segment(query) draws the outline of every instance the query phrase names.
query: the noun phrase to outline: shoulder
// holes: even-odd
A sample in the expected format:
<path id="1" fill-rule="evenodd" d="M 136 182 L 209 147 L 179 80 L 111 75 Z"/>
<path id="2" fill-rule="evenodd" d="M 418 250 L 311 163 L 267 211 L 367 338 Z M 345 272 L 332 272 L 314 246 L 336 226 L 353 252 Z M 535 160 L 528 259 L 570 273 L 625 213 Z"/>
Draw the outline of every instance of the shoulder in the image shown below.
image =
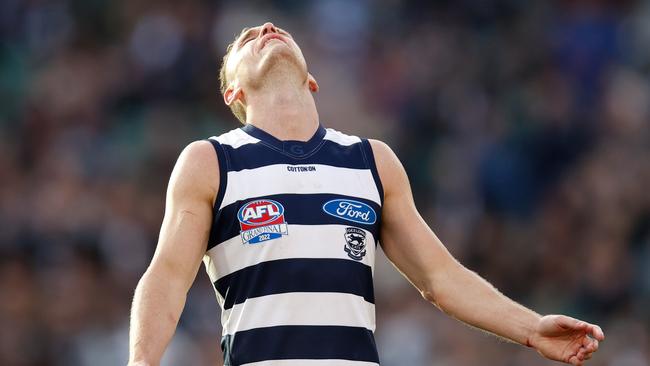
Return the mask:
<path id="1" fill-rule="evenodd" d="M 368 139 L 369 142 L 371 146 L 376 157 L 379 156 L 386 158 L 394 154 L 391 148 L 384 142 L 379 140 L 373 139 Z"/>
<path id="2" fill-rule="evenodd" d="M 389 146 L 389 145 L 382 141 L 373 139 L 368 139 L 374 155 L 376 164 L 381 175 L 382 171 L 387 172 L 397 167 L 401 167 L 401 164 L 397 156 L 394 152 Z"/>
<path id="3" fill-rule="evenodd" d="M 169 187 L 170 191 L 182 194 L 195 194 L 215 196 L 219 186 L 219 164 L 215 150 L 211 143 L 205 140 L 201 140 L 192 142 L 185 147 L 180 154 L 171 176 Z"/>
<path id="4" fill-rule="evenodd" d="M 395 190 L 401 190 L 406 185 L 408 185 L 408 179 L 405 171 L 399 159 L 392 149 L 383 141 L 372 139 L 368 139 L 369 144 L 371 146 L 378 172 L 386 194 L 388 194 Z"/>
<path id="5" fill-rule="evenodd" d="M 219 166 L 214 164 L 219 164 L 216 157 L 215 150 L 211 143 L 205 140 L 198 140 L 200 141 L 195 141 L 187 145 L 180 154 L 178 159 L 177 166 L 179 165 L 183 168 L 190 171 L 201 171 L 201 168 L 207 168 L 207 170 L 216 170 L 217 174 L 219 170 L 214 168 Z"/>

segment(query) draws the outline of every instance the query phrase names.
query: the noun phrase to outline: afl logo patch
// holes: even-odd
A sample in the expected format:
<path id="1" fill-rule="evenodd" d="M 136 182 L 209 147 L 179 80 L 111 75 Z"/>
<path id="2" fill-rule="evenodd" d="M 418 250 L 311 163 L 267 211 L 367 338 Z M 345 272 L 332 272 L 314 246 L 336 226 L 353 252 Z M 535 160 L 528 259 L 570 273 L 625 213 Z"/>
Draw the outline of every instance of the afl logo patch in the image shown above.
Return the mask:
<path id="1" fill-rule="evenodd" d="M 370 225 L 375 223 L 377 218 L 374 209 L 370 206 L 362 202 L 346 199 L 336 199 L 326 202 L 322 207 L 323 211 L 332 216 L 345 220 L 361 224 L 366 224 Z"/>
<path id="2" fill-rule="evenodd" d="M 255 244 L 270 240 L 279 238 L 283 235 L 288 235 L 288 230 L 284 215 L 284 207 L 277 201 L 266 199 L 262 199 L 249 202 L 240 208 L 237 215 L 241 229 L 240 234 L 244 244 Z"/>
<path id="3" fill-rule="evenodd" d="M 358 261 L 362 260 L 366 253 L 366 246 L 365 242 L 366 238 L 366 232 L 362 229 L 354 227 L 346 227 L 344 235 L 346 242 L 344 249 L 347 253 L 349 257 L 353 259 Z"/>

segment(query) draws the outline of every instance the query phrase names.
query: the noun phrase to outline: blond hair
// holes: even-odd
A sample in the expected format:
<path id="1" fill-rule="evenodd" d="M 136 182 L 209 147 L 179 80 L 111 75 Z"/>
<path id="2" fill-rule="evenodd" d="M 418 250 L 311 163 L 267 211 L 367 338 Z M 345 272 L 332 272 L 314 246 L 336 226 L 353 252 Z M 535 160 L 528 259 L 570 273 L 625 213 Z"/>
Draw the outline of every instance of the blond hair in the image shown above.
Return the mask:
<path id="1" fill-rule="evenodd" d="M 229 83 L 226 71 L 226 67 L 230 53 L 234 47 L 236 42 L 242 34 L 250 29 L 247 27 L 242 30 L 238 36 L 236 36 L 232 43 L 229 44 L 226 49 L 226 53 L 223 58 L 219 74 L 220 88 L 221 94 L 224 95 L 228 87 Z M 246 123 L 246 111 L 244 105 L 239 101 L 234 101 L 229 107 L 238 120 L 244 124 Z"/>

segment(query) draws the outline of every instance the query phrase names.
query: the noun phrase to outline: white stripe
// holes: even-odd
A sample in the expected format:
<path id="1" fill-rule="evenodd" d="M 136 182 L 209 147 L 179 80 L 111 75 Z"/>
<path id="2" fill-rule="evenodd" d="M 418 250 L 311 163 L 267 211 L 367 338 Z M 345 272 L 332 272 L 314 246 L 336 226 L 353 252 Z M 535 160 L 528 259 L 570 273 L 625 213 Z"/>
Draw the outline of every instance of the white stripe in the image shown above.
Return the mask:
<path id="1" fill-rule="evenodd" d="M 242 130 L 238 128 L 230 131 L 221 135 L 217 137 L 213 136 L 209 138 L 216 140 L 221 144 L 228 145 L 235 149 L 247 144 L 253 144 L 259 142 L 260 140 L 253 137 Z"/>
<path id="2" fill-rule="evenodd" d="M 227 187 L 220 209 L 236 201 L 250 198 L 280 194 L 304 194 L 325 193 L 338 194 L 367 199 L 381 204 L 379 196 L 371 171 L 367 169 L 356 169 L 336 167 L 327 165 L 313 164 L 317 171 L 297 174 L 287 170 L 288 164 L 275 164 L 253 169 L 246 169 L 239 171 L 232 171 L 227 173 Z"/>
<path id="3" fill-rule="evenodd" d="M 240 236 L 229 239 L 210 249 L 206 254 L 211 260 L 208 267 L 208 261 L 206 261 L 206 269 L 213 282 L 229 274 L 241 269 L 264 262 L 274 260 L 298 258 L 327 258 L 352 260 L 344 249 L 346 245 L 345 236 L 346 225 L 294 225 L 288 224 L 288 235 L 284 235 L 280 238 L 253 245 L 244 245 Z M 360 262 L 374 269 L 375 251 L 375 239 L 371 232 L 366 230 L 366 254 Z M 331 238 L 324 241 L 320 238 Z M 358 228 L 362 225 L 354 225 Z"/>
<path id="4" fill-rule="evenodd" d="M 337 143 L 340 145 L 348 146 L 357 143 L 361 142 L 360 138 L 356 136 L 348 135 L 342 133 L 334 129 L 328 128 L 324 137 L 324 139 L 332 141 Z"/>
<path id="5" fill-rule="evenodd" d="M 241 366 L 312 366 L 378 366 L 379 364 L 375 363 L 362 361 L 342 360 L 337 360 L 333 359 L 329 360 L 325 359 L 316 360 L 310 359 L 295 359 L 293 360 L 274 360 L 264 361 L 244 364 Z"/>
<path id="6" fill-rule="evenodd" d="M 211 279 L 212 283 L 216 281 L 216 279 L 213 279 L 211 273 L 214 273 L 214 270 L 210 270 L 215 268 L 213 261 L 210 255 L 206 252 L 203 257 L 203 262 L 206 269 L 206 271 Z M 222 310 L 224 308 L 225 300 L 217 290 L 215 286 L 213 286 L 219 306 Z"/>
<path id="7" fill-rule="evenodd" d="M 363 297 L 351 294 L 341 293 L 300 292 L 292 293 L 277 294 L 248 299 L 244 302 L 222 312 L 223 335 L 232 334 L 251 329 L 278 326 L 302 325 L 307 326 L 335 326 L 362 327 L 374 332 L 375 328 L 375 309 L 374 304 L 367 302 Z"/>

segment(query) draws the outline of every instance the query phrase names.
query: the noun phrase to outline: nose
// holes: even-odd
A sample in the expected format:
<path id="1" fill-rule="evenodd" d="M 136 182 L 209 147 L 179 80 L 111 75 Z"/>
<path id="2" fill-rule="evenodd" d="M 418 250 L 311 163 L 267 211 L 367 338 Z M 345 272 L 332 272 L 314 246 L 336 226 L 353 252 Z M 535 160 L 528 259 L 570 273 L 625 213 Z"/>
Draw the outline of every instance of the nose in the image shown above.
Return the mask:
<path id="1" fill-rule="evenodd" d="M 264 35 L 270 33 L 277 33 L 277 30 L 273 23 L 269 22 L 266 22 L 262 27 L 260 34 L 263 36 Z"/>

